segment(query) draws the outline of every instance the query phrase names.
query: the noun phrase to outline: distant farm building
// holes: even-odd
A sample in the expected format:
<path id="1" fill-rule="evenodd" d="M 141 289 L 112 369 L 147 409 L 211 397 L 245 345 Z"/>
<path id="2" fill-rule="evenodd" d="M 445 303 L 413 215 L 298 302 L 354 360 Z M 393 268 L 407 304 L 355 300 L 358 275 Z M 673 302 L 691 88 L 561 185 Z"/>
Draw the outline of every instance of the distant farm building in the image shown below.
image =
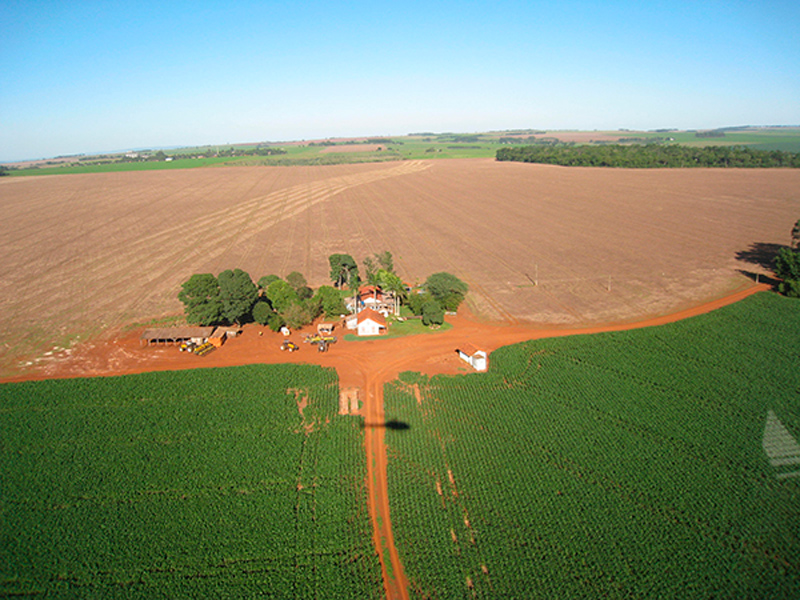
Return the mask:
<path id="1" fill-rule="evenodd" d="M 459 346 L 457 350 L 460 358 L 472 366 L 477 371 L 487 371 L 487 352 L 478 349 L 470 343 L 466 343 Z"/>
<path id="2" fill-rule="evenodd" d="M 178 344 L 188 342 L 198 344 L 202 344 L 208 341 L 215 329 L 214 327 L 170 327 L 168 328 L 157 328 L 147 329 L 141 334 L 140 339 L 141 345 Z"/>

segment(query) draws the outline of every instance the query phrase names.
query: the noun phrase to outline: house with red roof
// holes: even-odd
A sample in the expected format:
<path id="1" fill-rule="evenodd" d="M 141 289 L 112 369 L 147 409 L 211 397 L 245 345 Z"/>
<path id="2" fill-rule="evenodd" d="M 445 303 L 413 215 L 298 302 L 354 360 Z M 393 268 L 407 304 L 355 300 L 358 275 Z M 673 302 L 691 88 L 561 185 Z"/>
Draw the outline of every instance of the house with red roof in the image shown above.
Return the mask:
<path id="1" fill-rule="evenodd" d="M 385 317 L 379 313 L 369 308 L 365 308 L 358 313 L 356 329 L 359 336 L 371 336 L 384 334 L 387 330 L 387 325 Z"/>

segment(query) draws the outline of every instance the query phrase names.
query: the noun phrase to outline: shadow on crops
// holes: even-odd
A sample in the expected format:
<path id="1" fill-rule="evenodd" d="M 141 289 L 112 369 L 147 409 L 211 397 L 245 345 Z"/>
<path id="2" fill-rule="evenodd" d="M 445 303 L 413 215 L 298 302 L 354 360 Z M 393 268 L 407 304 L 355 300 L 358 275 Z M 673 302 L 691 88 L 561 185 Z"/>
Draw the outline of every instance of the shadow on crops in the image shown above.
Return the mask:
<path id="1" fill-rule="evenodd" d="M 405 422 L 394 419 L 390 419 L 382 423 L 363 423 L 361 427 L 368 428 L 385 428 L 390 430 L 401 431 L 405 431 L 411 428 L 409 424 Z"/>
<path id="2" fill-rule="evenodd" d="M 772 274 L 775 258 L 780 250 L 786 246 L 780 244 L 757 242 L 752 244 L 747 250 L 741 250 L 736 253 L 736 259 L 743 262 L 758 266 L 762 269 L 767 270 L 769 274 L 754 272 L 744 269 L 739 269 L 740 273 L 755 281 L 776 286 L 778 281 Z"/>

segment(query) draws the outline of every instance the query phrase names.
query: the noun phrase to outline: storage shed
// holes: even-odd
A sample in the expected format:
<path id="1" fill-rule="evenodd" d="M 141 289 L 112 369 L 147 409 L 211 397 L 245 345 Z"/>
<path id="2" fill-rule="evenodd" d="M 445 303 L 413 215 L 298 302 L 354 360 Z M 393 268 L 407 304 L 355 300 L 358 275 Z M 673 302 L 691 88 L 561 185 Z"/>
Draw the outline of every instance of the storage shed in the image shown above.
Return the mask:
<path id="1" fill-rule="evenodd" d="M 226 332 L 220 328 L 217 328 L 208 339 L 211 344 L 218 348 L 223 345 L 227 337 Z"/>
<path id="2" fill-rule="evenodd" d="M 488 357 L 486 351 L 480 350 L 470 343 L 464 343 L 457 348 L 457 351 L 461 359 L 468 363 L 477 371 L 486 371 L 487 369 Z"/>

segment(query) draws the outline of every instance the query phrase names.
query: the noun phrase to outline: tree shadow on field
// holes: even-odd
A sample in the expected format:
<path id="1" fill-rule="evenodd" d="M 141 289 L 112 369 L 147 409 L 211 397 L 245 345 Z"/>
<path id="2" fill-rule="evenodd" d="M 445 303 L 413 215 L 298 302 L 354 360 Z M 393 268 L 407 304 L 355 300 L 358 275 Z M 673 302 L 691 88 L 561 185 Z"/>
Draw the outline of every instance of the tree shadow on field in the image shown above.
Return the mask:
<path id="1" fill-rule="evenodd" d="M 746 250 L 741 250 L 736 253 L 736 259 L 743 262 L 753 264 L 768 272 L 768 274 L 752 272 L 745 269 L 739 269 L 739 272 L 753 280 L 775 286 L 780 282 L 773 276 L 774 262 L 775 258 L 780 250 L 787 247 L 783 245 L 771 243 L 755 242 Z"/>
<path id="2" fill-rule="evenodd" d="M 410 429 L 411 427 L 408 423 L 394 419 L 390 419 L 382 423 L 362 423 L 362 428 L 384 428 L 397 431 L 405 431 Z"/>

